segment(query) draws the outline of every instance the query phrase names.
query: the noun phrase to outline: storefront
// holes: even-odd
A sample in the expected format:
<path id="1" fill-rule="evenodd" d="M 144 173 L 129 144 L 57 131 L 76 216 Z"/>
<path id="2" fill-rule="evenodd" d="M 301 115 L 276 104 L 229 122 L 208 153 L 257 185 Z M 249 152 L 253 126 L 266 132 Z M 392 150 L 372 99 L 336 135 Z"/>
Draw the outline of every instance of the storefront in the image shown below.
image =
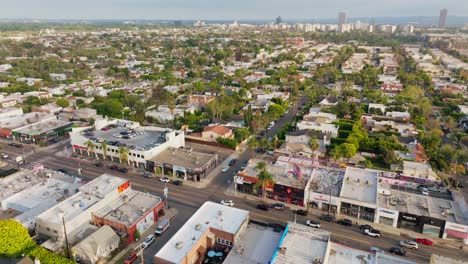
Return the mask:
<path id="1" fill-rule="evenodd" d="M 412 231 L 421 233 L 422 231 L 422 223 L 420 218 L 421 217 L 416 215 L 407 213 L 400 212 L 398 218 L 397 228 L 407 229 Z"/>
<path id="2" fill-rule="evenodd" d="M 438 219 L 430 217 L 424 216 L 420 216 L 422 228 L 421 232 L 424 234 L 430 235 L 436 237 L 442 238 L 444 233 L 445 225 L 445 220 Z"/>
<path id="3" fill-rule="evenodd" d="M 443 233 L 443 238 L 446 239 L 451 239 L 455 240 L 460 241 L 465 244 L 468 245 L 468 226 L 466 225 L 458 224 L 450 222 L 446 222 L 445 225 L 445 229 Z"/>
<path id="4" fill-rule="evenodd" d="M 304 190 L 288 186 L 281 185 L 277 184 L 274 184 L 273 189 L 273 194 L 274 198 L 273 199 L 286 203 L 302 206 L 304 206 Z"/>
<path id="5" fill-rule="evenodd" d="M 378 208 L 376 216 L 376 221 L 374 222 L 381 224 L 391 226 L 396 228 L 397 227 L 398 219 L 399 212 L 397 211 L 392 210 L 384 208 Z"/>
<path id="6" fill-rule="evenodd" d="M 320 209 L 324 211 L 328 211 L 329 210 L 330 202 L 331 204 L 330 213 L 334 214 L 339 211 L 339 206 L 340 202 L 339 198 L 332 196 L 318 193 L 311 192 L 309 193 L 308 202 L 309 208 Z"/>
<path id="7" fill-rule="evenodd" d="M 365 220 L 372 222 L 374 222 L 376 209 L 367 206 L 349 203 L 347 202 L 341 202 L 340 209 L 340 214 L 349 215 L 349 216 Z"/>

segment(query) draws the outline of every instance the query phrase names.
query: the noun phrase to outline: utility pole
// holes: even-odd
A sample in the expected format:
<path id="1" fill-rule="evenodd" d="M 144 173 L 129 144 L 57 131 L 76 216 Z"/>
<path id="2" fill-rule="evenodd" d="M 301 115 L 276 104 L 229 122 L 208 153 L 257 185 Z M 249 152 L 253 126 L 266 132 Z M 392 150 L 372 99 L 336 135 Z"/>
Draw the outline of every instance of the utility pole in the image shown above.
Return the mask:
<path id="1" fill-rule="evenodd" d="M 63 214 L 61 215 L 63 227 L 65 240 L 66 246 L 66 251 L 68 259 L 71 259 L 70 249 L 68 240 L 68 236 L 67 235 L 65 222 Z"/>
<path id="2" fill-rule="evenodd" d="M 142 243 L 140 243 L 140 245 L 136 248 L 139 248 L 137 255 L 139 255 L 141 258 L 141 264 L 144 264 L 144 257 Z"/>

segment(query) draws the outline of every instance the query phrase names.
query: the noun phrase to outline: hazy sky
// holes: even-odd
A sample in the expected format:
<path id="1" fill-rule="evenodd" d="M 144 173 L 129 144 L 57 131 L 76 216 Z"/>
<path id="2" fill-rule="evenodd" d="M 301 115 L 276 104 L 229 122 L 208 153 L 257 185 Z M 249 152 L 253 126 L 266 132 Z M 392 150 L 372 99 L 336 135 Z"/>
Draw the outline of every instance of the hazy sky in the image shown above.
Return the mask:
<path id="1" fill-rule="evenodd" d="M 438 16 L 440 8 L 448 8 L 449 15 L 468 16 L 468 0 L 0 0 L 0 18 L 28 18 L 51 19 L 181 19 L 220 19 L 224 20 L 239 19 L 273 19 L 280 14 L 285 20 L 293 19 L 335 18 L 338 12 L 343 10 L 348 12 L 348 17 L 410 16 Z"/>

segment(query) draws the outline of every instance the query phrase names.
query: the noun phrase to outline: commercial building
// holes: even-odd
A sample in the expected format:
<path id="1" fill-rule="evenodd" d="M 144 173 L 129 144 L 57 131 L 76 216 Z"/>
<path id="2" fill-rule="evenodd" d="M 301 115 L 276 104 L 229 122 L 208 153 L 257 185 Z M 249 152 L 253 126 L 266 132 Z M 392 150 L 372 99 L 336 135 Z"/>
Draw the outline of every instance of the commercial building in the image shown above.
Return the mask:
<path id="1" fill-rule="evenodd" d="M 343 32 L 344 28 L 344 26 L 346 23 L 347 17 L 347 13 L 345 12 L 339 12 L 338 15 L 338 28 L 339 32 Z"/>
<path id="2" fill-rule="evenodd" d="M 446 27 L 448 11 L 448 10 L 444 8 L 440 10 L 439 20 L 438 24 L 438 28 L 440 28 L 442 29 Z"/>
<path id="3" fill-rule="evenodd" d="M 135 232 L 138 231 L 141 235 L 150 227 L 159 220 L 159 216 L 163 214 L 163 202 L 160 197 L 147 193 L 140 192 L 130 189 L 125 195 L 121 195 L 115 200 L 101 209 L 92 213 L 92 221 L 95 226 L 110 226 L 115 230 L 123 237 L 125 237 L 126 243 L 130 244 L 130 243 L 135 241 Z"/>
<path id="4" fill-rule="evenodd" d="M 143 169 L 147 169 L 147 161 L 151 159 L 155 156 L 170 148 L 176 149 L 185 146 L 185 138 L 183 132 L 164 128 L 144 126 L 140 126 L 138 122 L 134 122 L 125 120 L 113 120 L 104 119 L 96 121 L 93 127 L 83 128 L 75 128 L 70 134 L 71 142 L 74 152 L 84 155 L 96 156 L 97 159 L 109 160 L 115 162 L 121 162 L 122 149 L 126 150 L 126 154 L 129 165 Z M 90 140 L 93 145 L 92 149 L 87 145 Z"/>
<path id="5" fill-rule="evenodd" d="M 72 123 L 67 121 L 59 120 L 55 116 L 50 118 L 31 124 L 21 127 L 12 130 L 13 137 L 18 141 L 25 143 L 32 144 L 42 144 L 54 139 L 66 136 L 70 132 L 72 128 Z"/>
<path id="6" fill-rule="evenodd" d="M 70 241 L 76 233 L 88 228 L 92 219 L 92 213 L 101 210 L 120 197 L 127 194 L 130 189 L 130 182 L 126 179 L 104 174 L 81 187 L 80 187 L 76 193 L 37 216 L 35 232 L 42 239 L 49 239 L 42 246 L 52 251 L 58 250 L 65 242 L 65 229 Z"/>
<path id="7" fill-rule="evenodd" d="M 194 263 L 202 263 L 208 251 L 220 252 L 222 256 L 226 256 L 239 239 L 248 225 L 249 219 L 249 212 L 244 210 L 211 202 L 205 202 L 195 213 L 154 256 L 154 263 L 160 264 L 179 263 L 183 264 Z"/>

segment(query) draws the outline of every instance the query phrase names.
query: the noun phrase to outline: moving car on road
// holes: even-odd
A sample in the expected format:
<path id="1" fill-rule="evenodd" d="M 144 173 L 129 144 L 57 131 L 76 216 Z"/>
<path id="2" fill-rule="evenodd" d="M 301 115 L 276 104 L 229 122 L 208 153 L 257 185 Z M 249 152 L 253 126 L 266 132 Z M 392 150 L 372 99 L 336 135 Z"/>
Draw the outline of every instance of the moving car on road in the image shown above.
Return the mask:
<path id="1" fill-rule="evenodd" d="M 320 219 L 327 222 L 335 222 L 336 220 L 336 218 L 332 215 L 322 215 L 318 218 Z"/>
<path id="2" fill-rule="evenodd" d="M 275 203 L 271 205 L 271 208 L 278 210 L 283 210 L 285 209 L 285 205 L 281 203 Z"/>
<path id="3" fill-rule="evenodd" d="M 183 185 L 183 181 L 179 180 L 176 180 L 172 182 L 172 184 L 178 186 L 182 186 Z"/>
<path id="4" fill-rule="evenodd" d="M 434 242 L 428 239 L 422 238 L 417 238 L 415 241 L 420 244 L 431 246 L 434 246 L 435 244 Z"/>
<path id="5" fill-rule="evenodd" d="M 242 164 L 241 169 L 243 170 L 247 168 L 247 162 L 246 162 Z"/>
<path id="6" fill-rule="evenodd" d="M 262 211 L 267 211 L 269 210 L 269 206 L 265 204 L 258 204 L 257 207 L 257 209 L 264 210 Z"/>
<path id="7" fill-rule="evenodd" d="M 389 252 L 393 254 L 396 254 L 402 256 L 407 256 L 407 252 L 404 250 L 400 248 L 396 247 L 391 247 L 393 248 L 390 248 Z"/>
<path id="8" fill-rule="evenodd" d="M 338 219 L 336 223 L 341 225 L 348 226 L 352 226 L 352 221 L 348 219 Z"/>
<path id="9" fill-rule="evenodd" d="M 231 200 L 222 200 L 220 203 L 223 205 L 232 207 L 233 205 L 234 207 L 234 202 Z"/>
<path id="10" fill-rule="evenodd" d="M 0 154 L 1 158 L 6 159 L 9 157 L 6 153 L 2 153 Z"/>
<path id="11" fill-rule="evenodd" d="M 365 229 L 364 231 L 364 235 L 365 234 L 372 237 L 377 238 L 379 238 L 381 235 L 380 231 L 375 229 L 371 229 L 373 228 L 369 229 Z"/>
<path id="12" fill-rule="evenodd" d="M 171 180 L 167 177 L 164 177 L 160 178 L 160 181 L 165 183 L 169 183 L 170 181 Z"/>
<path id="13" fill-rule="evenodd" d="M 367 224 L 363 225 L 360 225 L 359 229 L 360 228 L 362 230 L 368 229 L 372 229 L 372 226 L 371 226 Z"/>
<path id="14" fill-rule="evenodd" d="M 229 170 L 229 166 L 225 166 L 222 168 L 222 172 L 227 172 Z"/>
<path id="15" fill-rule="evenodd" d="M 400 241 L 399 245 L 401 246 L 399 247 L 414 249 L 418 249 L 418 245 L 415 241 L 407 240 L 405 241 Z"/>
<path id="16" fill-rule="evenodd" d="M 94 165 L 97 167 L 103 167 L 103 163 L 101 162 L 96 162 Z"/>
<path id="17" fill-rule="evenodd" d="M 306 225 L 314 228 L 320 228 L 320 222 L 316 222 L 311 220 L 307 220 L 306 223 Z"/>
<path id="18" fill-rule="evenodd" d="M 232 159 L 231 161 L 230 159 L 229 166 L 232 166 L 236 164 L 237 160 L 236 159 Z"/>
<path id="19" fill-rule="evenodd" d="M 23 145 L 18 143 L 9 143 L 8 145 L 13 147 L 22 148 L 23 148 Z"/>
<path id="20" fill-rule="evenodd" d="M 155 236 L 156 235 L 152 234 L 150 235 L 143 241 L 142 246 L 143 250 L 147 248 L 149 245 L 155 241 Z"/>
<path id="21" fill-rule="evenodd" d="M 151 178 L 152 176 L 152 174 L 150 173 L 144 173 L 143 176 L 145 178 Z"/>
<path id="22" fill-rule="evenodd" d="M 119 167 L 121 168 L 118 168 L 118 171 L 122 173 L 127 173 L 128 172 L 128 168 L 123 167 Z"/>
<path id="23" fill-rule="evenodd" d="M 296 210 L 296 214 L 304 216 L 307 216 L 308 212 L 305 210 Z"/>
<path id="24" fill-rule="evenodd" d="M 385 251 L 377 247 L 373 246 L 368 249 L 371 251 L 371 252 L 384 254 L 385 252 Z"/>

